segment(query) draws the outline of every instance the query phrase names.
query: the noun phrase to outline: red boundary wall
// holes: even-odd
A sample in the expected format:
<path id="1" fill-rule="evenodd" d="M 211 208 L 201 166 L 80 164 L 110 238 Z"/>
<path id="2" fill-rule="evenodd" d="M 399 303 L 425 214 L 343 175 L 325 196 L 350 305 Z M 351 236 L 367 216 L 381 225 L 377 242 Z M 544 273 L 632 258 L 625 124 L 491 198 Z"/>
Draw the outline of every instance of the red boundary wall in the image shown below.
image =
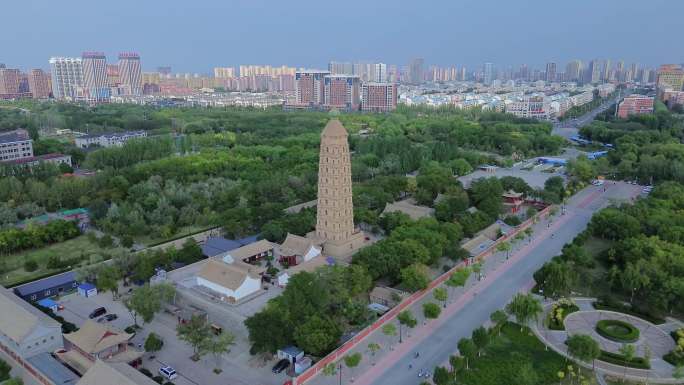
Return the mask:
<path id="1" fill-rule="evenodd" d="M 326 365 L 337 361 L 343 357 L 347 352 L 359 344 L 370 334 L 381 327 L 386 323 L 394 319 L 399 313 L 408 308 L 431 292 L 436 287 L 440 285 L 447 280 L 457 270 L 463 268 L 466 264 L 461 262 L 431 282 L 426 289 L 414 293 L 382 316 L 372 324 L 362 330 L 349 340 L 302 373 L 291 381 L 291 385 L 301 385 L 310 380 L 323 370 Z M 536 214 L 534 218 L 530 218 L 517 227 L 514 231 L 501 237 L 486 249 L 475 257 L 478 261 L 494 253 L 497 245 L 512 238 L 533 224 L 534 220 L 548 214 L 553 206 L 548 206 Z"/>

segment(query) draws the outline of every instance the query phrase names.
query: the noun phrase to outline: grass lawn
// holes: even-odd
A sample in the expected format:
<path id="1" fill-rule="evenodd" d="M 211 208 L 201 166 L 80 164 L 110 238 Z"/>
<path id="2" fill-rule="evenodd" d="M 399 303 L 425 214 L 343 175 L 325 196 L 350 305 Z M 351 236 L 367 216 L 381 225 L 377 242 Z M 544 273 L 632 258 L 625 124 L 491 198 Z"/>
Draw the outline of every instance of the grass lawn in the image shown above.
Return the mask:
<path id="1" fill-rule="evenodd" d="M 578 366 L 551 350 L 546 350 L 544 344 L 526 327 L 521 333 L 519 324 L 509 323 L 502 328 L 501 335 L 494 338 L 490 344 L 485 348 L 481 356 L 474 359 L 470 364 L 470 369 L 457 374 L 457 383 L 468 385 L 497 385 L 513 383 L 523 363 L 531 364 L 537 376 L 536 385 L 559 384 L 558 371 L 565 371 L 566 379 L 560 384 L 569 384 L 572 376 L 568 372 L 567 366 L 572 364 L 575 374 Z M 592 385 L 597 384 L 594 375 L 590 370 L 583 369 L 582 374 Z"/>
<path id="2" fill-rule="evenodd" d="M 177 233 L 168 238 L 153 236 L 150 234 L 146 234 L 135 237 L 135 241 L 148 247 L 154 245 L 186 236 L 207 230 L 216 226 L 187 226 L 179 229 Z"/>
<path id="3" fill-rule="evenodd" d="M 86 264 L 95 263 L 105 259 L 106 255 L 112 256 L 122 252 L 123 248 L 112 248 L 104 249 L 89 241 L 86 235 L 81 235 L 77 237 L 60 243 L 51 245 L 38 249 L 30 250 L 0 257 L 2 260 L 0 282 L 3 286 L 12 285 L 32 278 L 36 278 L 50 273 L 60 271 L 57 269 L 49 269 L 46 267 L 48 259 L 52 256 L 56 256 L 63 260 L 82 257 L 81 265 Z M 28 260 L 35 260 L 38 264 L 38 269 L 32 272 L 28 272 L 24 270 L 24 263 Z"/>

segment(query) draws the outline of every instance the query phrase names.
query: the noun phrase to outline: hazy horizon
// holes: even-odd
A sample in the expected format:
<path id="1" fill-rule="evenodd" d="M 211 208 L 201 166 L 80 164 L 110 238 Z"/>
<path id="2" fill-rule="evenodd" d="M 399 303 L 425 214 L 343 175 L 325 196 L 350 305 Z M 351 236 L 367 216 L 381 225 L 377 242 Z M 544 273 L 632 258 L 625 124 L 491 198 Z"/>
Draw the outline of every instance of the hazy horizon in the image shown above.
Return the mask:
<path id="1" fill-rule="evenodd" d="M 259 0 L 210 1 L 206 0 L 157 2 L 125 0 L 102 4 L 81 0 L 57 3 L 45 0 L 25 0 L 3 4 L 7 17 L 3 19 L 5 33 L 0 36 L 0 63 L 19 68 L 47 68 L 50 56 L 80 56 L 83 51 L 103 51 L 113 63 L 119 51 L 134 51 L 140 53 L 144 70 L 168 65 L 176 72 L 209 73 L 214 66 L 236 66 L 240 64 L 267 64 L 325 68 L 329 60 L 348 61 L 378 60 L 389 64 L 403 65 L 416 56 L 424 58 L 426 64 L 467 66 L 473 69 L 489 61 L 501 68 L 525 64 L 541 69 L 546 61 L 554 61 L 561 65 L 576 58 L 586 61 L 595 58 L 625 61 L 626 66 L 634 62 L 653 67 L 662 63 L 684 63 L 684 42 L 676 35 L 684 9 L 684 2 L 653 0 L 647 3 L 630 0 L 580 0 L 558 4 L 537 0 L 521 2 L 500 1 L 440 0 L 419 2 L 402 0 L 350 1 L 344 6 L 311 0 L 301 0 L 286 2 Z"/>

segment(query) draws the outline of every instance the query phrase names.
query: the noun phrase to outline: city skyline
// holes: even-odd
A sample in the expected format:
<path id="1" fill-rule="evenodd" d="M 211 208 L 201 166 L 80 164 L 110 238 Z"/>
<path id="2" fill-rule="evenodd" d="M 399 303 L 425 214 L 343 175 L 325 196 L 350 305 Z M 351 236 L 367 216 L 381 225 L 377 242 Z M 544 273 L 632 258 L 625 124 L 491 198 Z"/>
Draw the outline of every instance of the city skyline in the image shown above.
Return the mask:
<path id="1" fill-rule="evenodd" d="M 566 63 L 577 58 L 588 62 L 592 58 L 621 60 L 652 66 L 665 62 L 682 62 L 681 51 L 668 37 L 667 31 L 676 26 L 684 4 L 657 0 L 645 7 L 635 1 L 610 1 L 595 3 L 585 0 L 574 2 L 573 7 L 561 6 L 550 9 L 540 1 L 534 0 L 523 5 L 503 3 L 494 6 L 467 1 L 456 4 L 441 1 L 406 12 L 411 3 L 380 1 L 368 4 L 353 0 L 345 8 L 350 12 L 338 12 L 339 8 L 304 0 L 284 4 L 263 1 L 237 2 L 226 4 L 204 0 L 187 5 L 174 1 L 159 5 L 122 0 L 123 4 L 105 15 L 95 13 L 80 0 L 67 9 L 46 1 L 35 0 L 4 5 L 8 13 L 22 15 L 37 7 L 44 9 L 37 17 L 50 18 L 44 23 L 33 23 L 34 29 L 20 28 L 23 18 L 7 18 L 7 28 L 22 31 L 22 35 L 0 35 L 0 61 L 14 67 L 47 69 L 47 58 L 54 56 L 78 56 L 84 51 L 103 51 L 112 59 L 118 52 L 137 51 L 143 58 L 143 70 L 147 71 L 167 64 L 179 72 L 211 73 L 213 67 L 234 66 L 247 63 L 283 65 L 325 69 L 329 61 L 369 61 L 406 65 L 414 58 L 421 57 L 428 63 L 442 66 L 456 64 L 474 68 L 490 62 L 501 68 L 523 64 L 542 69 L 547 62 Z M 307 45 L 287 44 L 288 36 L 306 36 Z M 54 24 L 52 20 L 70 18 L 79 22 Z M 563 25 L 559 26 L 553 10 L 563 15 Z M 196 23 L 187 15 L 201 15 Z M 127 12 L 128 6 L 135 6 L 137 13 Z M 333 16 L 326 16 L 326 11 L 333 12 Z M 324 33 L 309 33 L 317 29 Z M 522 43 L 534 41 L 533 45 Z"/>

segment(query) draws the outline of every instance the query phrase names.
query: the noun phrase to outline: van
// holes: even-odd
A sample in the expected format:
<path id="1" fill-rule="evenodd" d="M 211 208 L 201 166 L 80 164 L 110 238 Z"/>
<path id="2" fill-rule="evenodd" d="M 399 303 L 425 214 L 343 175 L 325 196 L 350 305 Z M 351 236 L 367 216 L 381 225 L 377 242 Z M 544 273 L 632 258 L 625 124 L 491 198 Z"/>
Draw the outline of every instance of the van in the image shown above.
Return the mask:
<path id="1" fill-rule="evenodd" d="M 159 369 L 159 373 L 164 377 L 170 380 L 172 380 L 176 378 L 177 377 L 177 373 L 176 372 L 172 367 L 168 366 L 163 366 Z"/>
<path id="2" fill-rule="evenodd" d="M 89 314 L 89 318 L 92 319 L 96 318 L 103 315 L 107 313 L 106 309 L 104 307 L 100 307 L 94 310 Z"/>

